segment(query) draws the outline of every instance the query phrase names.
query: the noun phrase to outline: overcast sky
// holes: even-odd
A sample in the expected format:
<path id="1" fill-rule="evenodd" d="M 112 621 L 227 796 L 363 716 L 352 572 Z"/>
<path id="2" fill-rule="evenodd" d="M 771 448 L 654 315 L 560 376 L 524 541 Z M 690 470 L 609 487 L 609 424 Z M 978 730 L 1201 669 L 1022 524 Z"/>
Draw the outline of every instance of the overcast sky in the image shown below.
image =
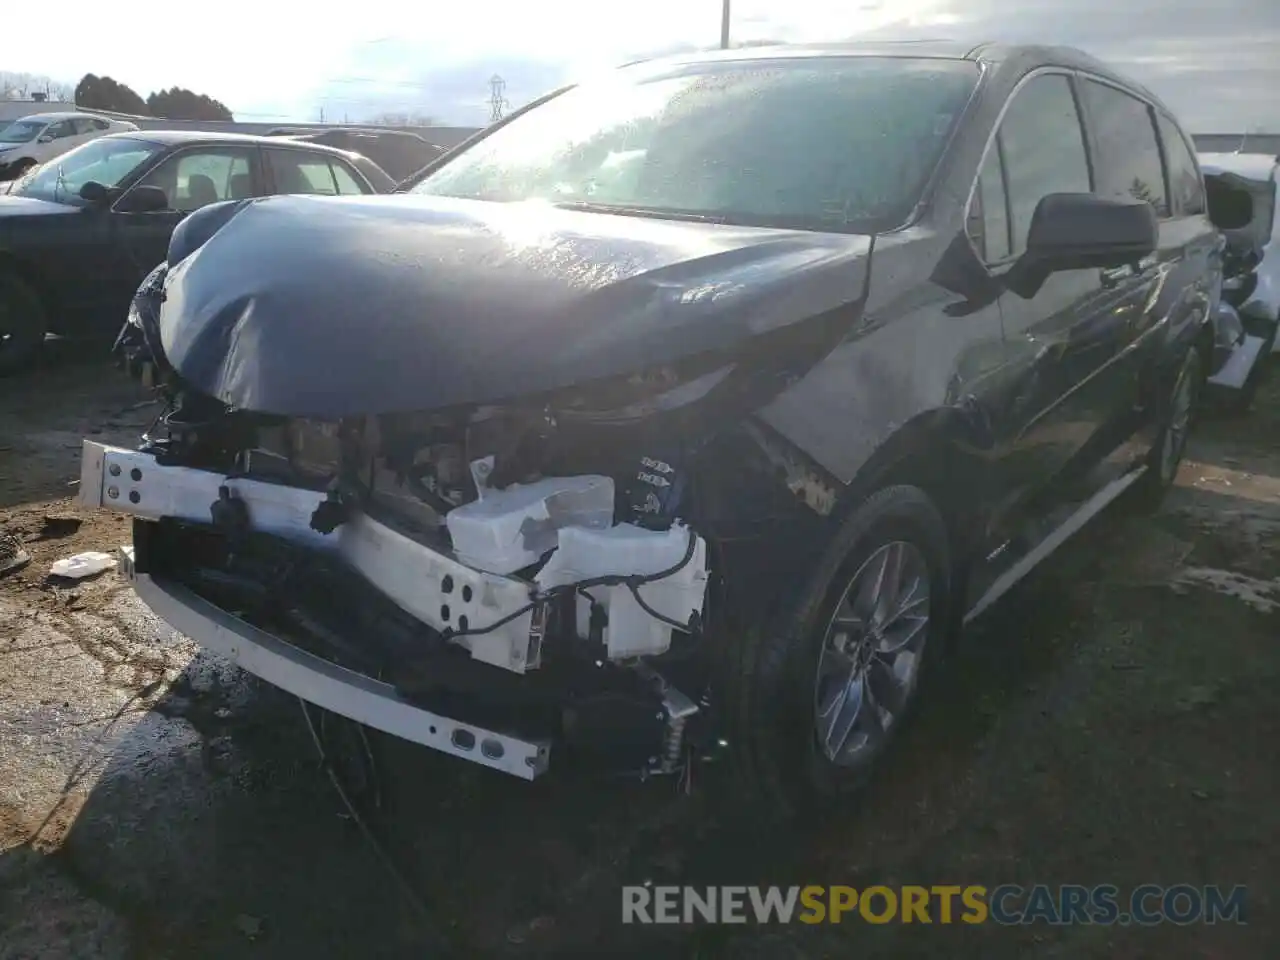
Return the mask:
<path id="1" fill-rule="evenodd" d="M 52 21 L 39 3 L 22 3 L 6 13 L 0 69 L 35 72 L 73 83 L 85 72 L 111 75 L 143 94 L 176 83 L 227 102 L 239 119 L 316 119 L 322 106 L 327 119 L 365 119 L 382 110 L 413 110 L 459 125 L 478 125 L 488 118 L 489 76 L 502 75 L 508 101 L 517 106 L 551 87 L 606 65 L 665 51 L 718 43 L 721 0 L 648 0 L 618 4 L 600 0 L 486 0 L 464 3 L 429 0 L 386 0 L 366 8 L 356 3 L 325 7 L 240 0 L 188 8 L 180 2 L 114 16 L 87 0 L 62 0 Z M 1138 77 L 1162 95 L 1195 132 L 1280 131 L 1280 0 L 733 0 L 733 39 L 817 40 L 900 35 L 1055 42 L 1080 46 Z"/>

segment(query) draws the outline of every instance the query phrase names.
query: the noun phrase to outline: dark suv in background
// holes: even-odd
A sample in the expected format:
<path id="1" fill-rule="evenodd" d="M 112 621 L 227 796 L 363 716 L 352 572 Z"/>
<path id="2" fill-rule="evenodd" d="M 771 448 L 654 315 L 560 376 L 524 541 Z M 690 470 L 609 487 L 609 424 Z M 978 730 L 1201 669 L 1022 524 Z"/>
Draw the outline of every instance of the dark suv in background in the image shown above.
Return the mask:
<path id="1" fill-rule="evenodd" d="M 106 135 L 76 148 L 31 171 L 0 196 L 0 374 L 25 369 L 32 363 L 47 333 L 112 336 L 118 328 L 120 316 L 145 275 L 165 258 L 171 233 L 183 217 L 211 203 L 283 193 L 359 195 L 390 191 L 395 182 L 367 157 L 325 146 L 263 137 L 190 131 L 144 131 Z"/>
<path id="2" fill-rule="evenodd" d="M 303 699 L 410 740 L 526 779 L 585 755 L 640 774 L 681 774 L 699 759 L 727 751 L 762 811 L 790 813 L 859 786 L 939 670 L 949 639 L 1122 491 L 1149 506 L 1173 483 L 1203 377 L 1221 252 L 1188 138 L 1159 99 L 1085 54 L 1060 48 L 912 44 L 740 50 L 630 65 L 608 79 L 558 92 L 495 125 L 390 196 L 360 200 L 288 196 L 205 208 L 178 228 L 165 267 L 141 293 L 121 346 L 160 380 L 172 412 L 137 452 L 85 442 L 84 499 L 135 514 L 132 576 L 139 595 L 179 630 Z"/>

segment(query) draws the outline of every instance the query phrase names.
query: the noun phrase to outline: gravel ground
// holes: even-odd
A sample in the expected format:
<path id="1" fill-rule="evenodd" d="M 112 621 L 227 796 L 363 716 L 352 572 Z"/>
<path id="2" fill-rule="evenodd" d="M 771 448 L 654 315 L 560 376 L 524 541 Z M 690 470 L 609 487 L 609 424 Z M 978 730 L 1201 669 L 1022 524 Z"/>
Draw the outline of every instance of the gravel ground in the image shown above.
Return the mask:
<path id="1" fill-rule="evenodd" d="M 370 818 L 429 911 L 422 919 L 341 808 L 316 761 L 295 703 L 195 650 L 142 609 L 114 571 L 72 588 L 46 578 L 52 560 L 86 549 L 112 549 L 128 538 L 127 523 L 73 502 L 81 436 L 130 444 L 156 411 L 134 387 L 93 358 L 63 348 L 38 375 L 0 383 L 0 529 L 23 537 L 32 564 L 0 581 L 0 958 L 420 957 L 431 954 L 429 935 L 444 935 L 463 956 L 880 957 L 1274 957 L 1280 833 L 1277 607 L 1280 603 L 1280 389 L 1266 389 L 1248 418 L 1204 420 L 1170 502 L 1155 520 L 1130 517 L 1119 503 L 968 635 L 948 689 L 930 703 L 858 810 L 787 836 L 733 838 L 717 824 L 722 793 L 699 782 L 688 796 L 668 784 L 548 779 L 531 786 L 382 737 L 373 741 L 381 803 Z M 898 926 L 621 928 L 618 885 L 643 881 L 701 883 L 1187 883 L 1249 886 L 1249 925 L 1139 928 Z"/>

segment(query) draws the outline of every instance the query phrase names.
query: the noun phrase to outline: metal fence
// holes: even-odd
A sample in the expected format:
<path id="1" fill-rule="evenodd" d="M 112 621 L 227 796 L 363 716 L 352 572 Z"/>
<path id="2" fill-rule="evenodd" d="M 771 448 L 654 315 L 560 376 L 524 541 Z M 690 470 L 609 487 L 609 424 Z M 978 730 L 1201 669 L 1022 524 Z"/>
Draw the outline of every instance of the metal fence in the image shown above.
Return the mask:
<path id="1" fill-rule="evenodd" d="M 108 111 L 90 109 L 83 112 L 129 121 L 144 129 L 191 130 L 253 134 L 265 134 L 273 130 L 284 128 L 299 131 L 319 131 L 339 126 L 375 128 L 374 125 L 264 122 L 179 120 L 136 116 Z M 72 103 L 0 100 L 0 125 L 33 114 L 82 110 Z M 422 127 L 396 127 L 419 135 L 429 142 L 450 149 L 469 137 L 478 128 L 447 126 L 426 126 Z M 385 125 L 376 128 L 387 129 Z"/>
<path id="2" fill-rule="evenodd" d="M 1192 137 L 1199 152 L 1214 153 L 1230 153 L 1235 152 L 1280 155 L 1280 134 L 1240 134 L 1197 134 Z"/>

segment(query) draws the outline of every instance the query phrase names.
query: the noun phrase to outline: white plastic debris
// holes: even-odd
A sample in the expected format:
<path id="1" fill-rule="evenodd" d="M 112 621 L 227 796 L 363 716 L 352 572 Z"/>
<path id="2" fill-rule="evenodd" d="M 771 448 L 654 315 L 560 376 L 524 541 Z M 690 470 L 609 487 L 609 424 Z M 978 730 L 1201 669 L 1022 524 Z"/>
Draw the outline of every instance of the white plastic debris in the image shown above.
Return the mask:
<path id="1" fill-rule="evenodd" d="M 447 512 L 445 520 L 455 553 L 462 562 L 481 570 L 497 574 L 508 574 L 534 563 L 557 545 L 557 531 L 569 527 L 606 528 L 613 522 L 614 486 L 611 478 L 602 476 L 548 477 L 529 484 L 515 484 L 500 490 L 489 489 L 480 482 L 485 473 L 485 460 L 472 465 L 479 494 L 479 499 Z"/>
<path id="2" fill-rule="evenodd" d="M 708 579 L 705 542 L 680 523 L 665 531 L 653 531 L 625 523 L 605 529 L 562 528 L 558 536 L 558 548 L 534 578 L 542 590 L 604 577 L 651 576 L 679 567 L 666 577 L 637 585 L 635 593 L 627 584 L 589 587 L 586 592 L 605 609 L 608 624 L 603 633 L 609 659 L 660 654 L 670 648 L 673 624 L 688 624 L 693 614 L 702 612 Z M 588 638 L 592 600 L 579 594 L 576 620 L 580 636 Z"/>
<path id="3" fill-rule="evenodd" d="M 69 579 L 81 579 L 92 576 L 112 568 L 116 565 L 116 561 L 110 554 L 94 551 L 74 555 L 54 562 L 50 570 L 51 575 Z"/>

